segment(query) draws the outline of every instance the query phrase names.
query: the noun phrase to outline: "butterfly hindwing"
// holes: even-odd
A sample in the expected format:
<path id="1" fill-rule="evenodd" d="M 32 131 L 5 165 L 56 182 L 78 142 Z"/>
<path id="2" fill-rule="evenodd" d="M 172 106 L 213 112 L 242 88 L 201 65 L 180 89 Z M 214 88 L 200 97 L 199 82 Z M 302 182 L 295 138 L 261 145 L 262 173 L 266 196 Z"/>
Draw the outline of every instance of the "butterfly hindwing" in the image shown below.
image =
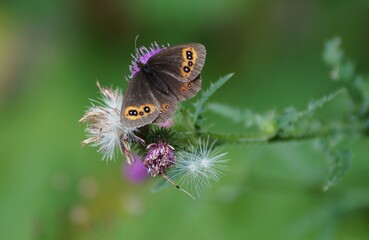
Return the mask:
<path id="1" fill-rule="evenodd" d="M 200 91 L 201 87 L 201 75 L 199 75 L 193 80 L 189 82 L 183 82 L 179 81 L 172 76 L 164 72 L 158 72 L 154 74 L 161 80 L 161 81 L 165 83 L 170 93 L 174 95 L 177 99 L 179 101 L 183 101 L 191 98 L 197 94 Z"/>
<path id="2" fill-rule="evenodd" d="M 159 110 L 159 115 L 157 119 L 155 119 L 156 124 L 157 123 L 163 123 L 169 119 L 170 118 L 171 118 L 176 109 L 178 100 L 177 99 L 172 93 L 163 93 L 157 90 L 158 89 L 153 89 L 153 92 L 158 102 L 160 107 Z"/>
<path id="3" fill-rule="evenodd" d="M 153 87 L 147 79 L 145 75 L 139 72 L 129 81 L 128 87 L 124 96 L 123 101 L 121 112 L 121 121 L 123 125 L 129 128 L 135 128 L 140 127 L 153 122 L 160 114 L 160 103 L 157 101 L 155 96 L 152 92 Z"/>
<path id="4" fill-rule="evenodd" d="M 178 81 L 185 82 L 189 82 L 194 80 L 198 77 L 201 72 L 205 62 L 206 55 L 206 51 L 205 47 L 201 44 L 197 43 L 192 43 L 190 44 L 180 45 L 164 49 L 150 58 L 147 63 L 153 71 L 161 72 L 173 77 L 173 79 Z"/>

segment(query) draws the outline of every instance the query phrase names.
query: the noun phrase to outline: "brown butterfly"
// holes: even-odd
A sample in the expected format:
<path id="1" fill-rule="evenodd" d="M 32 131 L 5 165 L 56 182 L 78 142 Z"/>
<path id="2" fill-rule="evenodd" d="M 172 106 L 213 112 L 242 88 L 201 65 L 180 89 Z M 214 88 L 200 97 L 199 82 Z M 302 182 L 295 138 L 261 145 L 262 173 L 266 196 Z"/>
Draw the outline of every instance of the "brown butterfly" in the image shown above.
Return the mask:
<path id="1" fill-rule="evenodd" d="M 121 121 L 124 127 L 131 128 L 137 128 L 152 123 L 163 123 L 171 117 L 176 109 L 177 102 L 186 100 L 196 95 L 201 88 L 201 72 L 205 62 L 206 54 L 206 48 L 201 44 L 197 43 L 193 43 L 164 48 L 160 48 L 156 43 L 149 49 L 143 47 L 137 50 L 136 54 L 130 68 L 132 73 L 131 78 L 124 96 L 121 112 Z"/>

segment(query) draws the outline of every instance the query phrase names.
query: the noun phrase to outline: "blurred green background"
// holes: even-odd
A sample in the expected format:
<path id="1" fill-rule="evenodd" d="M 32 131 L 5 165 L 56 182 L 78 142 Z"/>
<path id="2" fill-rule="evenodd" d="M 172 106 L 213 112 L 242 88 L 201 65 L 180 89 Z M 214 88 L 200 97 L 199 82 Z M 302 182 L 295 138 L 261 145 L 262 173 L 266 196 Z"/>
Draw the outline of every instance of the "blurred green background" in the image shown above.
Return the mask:
<path id="1" fill-rule="evenodd" d="M 128 1 L 110 0 L 44 1 L 13 1 L 0 2 L 0 147 L 2 155 L 0 165 L 0 239 L 255 239 L 369 239 L 369 182 L 368 139 L 357 139 L 351 146 L 354 158 L 348 175 L 329 191 L 323 193 L 322 188 L 328 176 L 328 165 L 323 155 L 313 149 L 311 142 L 267 145 L 227 146 L 230 161 L 227 174 L 195 201 L 170 187 L 154 195 L 150 190 L 158 179 L 152 179 L 142 184 L 131 184 L 122 174 L 123 160 L 119 158 L 107 164 L 92 147 L 80 148 L 79 144 L 84 138 L 84 126 L 78 122 L 89 103 L 89 98 L 97 98 L 96 78 L 104 86 L 118 86 L 125 89 L 127 85 L 124 76 L 129 75 L 130 53 L 134 53 L 134 39 L 139 33 L 138 46 L 154 42 L 173 45 L 189 42 L 200 42 L 206 46 L 208 54 L 203 74 L 204 87 L 222 75 L 233 72 L 237 74 L 210 100 L 262 112 L 272 109 L 282 109 L 292 105 L 300 109 L 310 100 L 332 92 L 336 87 L 328 78 L 328 70 L 321 60 L 324 41 L 334 36 L 341 35 L 346 53 L 355 61 L 358 71 L 367 74 L 369 59 L 368 49 L 369 37 L 369 1 L 363 0 L 346 1 L 342 0 L 315 1 L 301 0 L 255 1 L 203 0 Z M 222 118 L 208 113 L 206 123 L 215 123 L 214 130 L 225 132 L 242 132 L 244 128 L 233 123 L 225 124 Z M 344 95 L 319 112 L 323 116 L 335 116 L 349 111 L 341 105 L 347 101 Z"/>

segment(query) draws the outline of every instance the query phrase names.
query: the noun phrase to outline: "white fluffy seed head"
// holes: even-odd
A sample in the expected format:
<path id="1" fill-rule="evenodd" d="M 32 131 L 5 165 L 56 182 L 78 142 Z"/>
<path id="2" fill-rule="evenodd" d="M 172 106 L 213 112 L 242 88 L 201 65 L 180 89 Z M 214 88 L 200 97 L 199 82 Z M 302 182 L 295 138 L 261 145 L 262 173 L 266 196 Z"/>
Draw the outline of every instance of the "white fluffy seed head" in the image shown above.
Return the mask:
<path id="1" fill-rule="evenodd" d="M 215 147 L 215 141 L 210 143 L 209 139 L 205 140 L 200 139 L 197 146 L 190 144 L 188 148 L 182 151 L 177 154 L 177 159 L 176 168 L 173 170 L 174 174 L 173 178 L 176 177 L 179 179 L 178 184 L 188 189 L 192 192 L 200 196 L 200 193 L 204 187 L 211 187 L 211 181 L 218 181 L 226 168 L 226 164 L 228 160 L 224 157 L 228 154 L 222 151 L 221 147 Z"/>
<path id="2" fill-rule="evenodd" d="M 119 148 L 121 151 L 121 139 L 124 134 L 128 135 L 132 131 L 123 127 L 120 120 L 120 115 L 123 98 L 120 89 L 102 88 L 97 81 L 97 85 L 102 95 L 99 101 L 91 100 L 91 105 L 80 120 L 80 122 L 87 124 L 85 131 L 88 138 L 80 143 L 83 145 L 90 144 L 95 147 L 98 147 L 98 152 L 103 153 L 103 159 L 112 160 Z"/>

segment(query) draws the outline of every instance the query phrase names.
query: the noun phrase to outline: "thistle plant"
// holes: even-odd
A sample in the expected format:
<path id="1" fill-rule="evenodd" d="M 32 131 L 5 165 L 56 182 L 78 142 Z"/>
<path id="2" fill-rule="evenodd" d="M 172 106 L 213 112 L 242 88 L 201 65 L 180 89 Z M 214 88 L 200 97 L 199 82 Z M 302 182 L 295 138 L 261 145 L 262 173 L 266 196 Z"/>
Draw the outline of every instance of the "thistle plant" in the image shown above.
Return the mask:
<path id="1" fill-rule="evenodd" d="M 153 189 L 159 189 L 169 182 L 190 195 L 194 194 L 199 195 L 205 187 L 210 187 L 212 183 L 218 181 L 227 169 L 227 154 L 223 149 L 226 144 L 239 144 L 250 145 L 256 143 L 272 144 L 278 142 L 304 141 L 311 140 L 312 144 L 327 158 L 329 173 L 326 183 L 322 188 L 326 191 L 345 175 L 349 169 L 352 154 L 344 143 L 345 139 L 354 136 L 368 137 L 369 131 L 369 85 L 362 76 L 357 74 L 353 64 L 344 54 L 340 46 L 341 41 L 338 37 L 326 42 L 323 58 L 325 62 L 329 67 L 331 80 L 337 84 L 337 90 L 318 99 L 310 101 L 305 109 L 299 110 L 291 106 L 281 111 L 271 110 L 264 113 L 257 113 L 249 109 L 243 109 L 214 102 L 209 102 L 210 97 L 233 77 L 233 73 L 223 76 L 200 93 L 196 100 L 190 108 L 179 105 L 173 118 L 162 124 L 152 123 L 136 129 L 128 129 L 123 127 L 120 120 L 122 102 L 124 97 L 118 89 L 104 88 L 97 84 L 101 94 L 100 101 L 91 101 L 92 106 L 87 109 L 84 116 L 80 121 L 87 125 L 86 129 L 87 139 L 83 141 L 82 145 L 88 144 L 98 148 L 106 160 L 117 159 L 124 155 L 129 165 L 140 160 L 146 168 L 148 176 L 155 177 L 160 176 L 164 178 Z M 315 112 L 344 94 L 354 109 L 343 118 L 325 121 L 316 117 Z M 230 125 L 235 122 L 244 124 L 244 128 L 240 134 L 234 135 L 212 131 L 203 121 L 205 112 L 212 112 L 228 120 Z M 153 54 L 161 48 L 155 43 L 150 49 L 140 48 L 141 55 Z M 134 60 L 130 68 L 132 76 L 137 70 Z"/>
<path id="2" fill-rule="evenodd" d="M 120 123 L 120 108 L 122 104 L 123 97 L 119 89 L 104 88 L 100 86 L 99 82 L 96 82 L 102 97 L 99 101 L 91 100 L 91 106 L 80 120 L 83 123 L 88 123 L 86 130 L 87 139 L 81 142 L 81 145 L 91 144 L 95 147 L 98 147 L 98 152 L 103 152 L 103 159 L 107 159 L 109 160 L 113 159 L 120 143 L 121 136 L 127 134 L 128 130 L 123 128 Z"/>

